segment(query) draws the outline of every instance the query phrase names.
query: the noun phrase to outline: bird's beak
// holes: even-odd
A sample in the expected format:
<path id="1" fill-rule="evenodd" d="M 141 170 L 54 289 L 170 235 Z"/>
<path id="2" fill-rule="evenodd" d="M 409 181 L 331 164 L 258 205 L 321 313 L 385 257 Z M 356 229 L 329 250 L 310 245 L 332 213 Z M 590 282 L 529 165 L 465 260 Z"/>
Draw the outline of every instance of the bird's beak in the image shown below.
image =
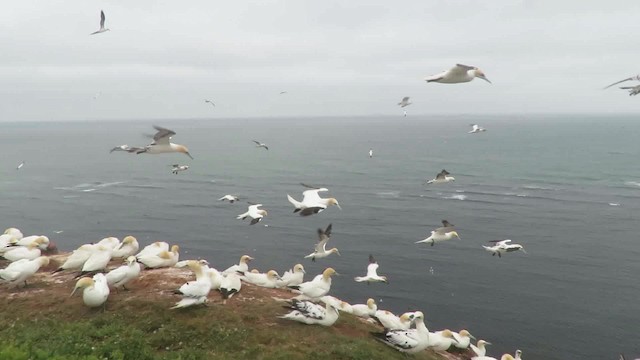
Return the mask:
<path id="1" fill-rule="evenodd" d="M 341 206 L 337 203 L 336 202 L 336 206 L 341 210 L 342 210 Z"/>
<path id="2" fill-rule="evenodd" d="M 337 272 L 335 272 L 334 275 L 338 276 L 342 275 Z"/>
<path id="3" fill-rule="evenodd" d="M 491 345 L 493 344 L 489 342 L 485 342 L 485 345 Z"/>
<path id="4" fill-rule="evenodd" d="M 336 251 L 336 253 L 339 257 L 340 256 L 342 255 L 338 252 L 340 251 Z"/>
<path id="5" fill-rule="evenodd" d="M 480 78 L 492 84 L 493 83 L 484 76 L 480 76 L 479 78 Z"/>
<path id="6" fill-rule="evenodd" d="M 184 153 L 192 159 L 194 159 L 190 154 L 189 152 Z"/>
<path id="7" fill-rule="evenodd" d="M 78 288 L 76 286 L 72 292 L 69 297 L 72 297 Z"/>
<path id="8" fill-rule="evenodd" d="M 302 270 L 303 274 L 306 274 L 306 272 L 303 268 Z"/>
<path id="9" fill-rule="evenodd" d="M 474 340 L 476 340 L 476 339 L 473 335 L 469 334 L 469 337 Z"/>
<path id="10" fill-rule="evenodd" d="M 520 249 L 523 253 L 527 254 L 527 252 L 522 248 Z"/>

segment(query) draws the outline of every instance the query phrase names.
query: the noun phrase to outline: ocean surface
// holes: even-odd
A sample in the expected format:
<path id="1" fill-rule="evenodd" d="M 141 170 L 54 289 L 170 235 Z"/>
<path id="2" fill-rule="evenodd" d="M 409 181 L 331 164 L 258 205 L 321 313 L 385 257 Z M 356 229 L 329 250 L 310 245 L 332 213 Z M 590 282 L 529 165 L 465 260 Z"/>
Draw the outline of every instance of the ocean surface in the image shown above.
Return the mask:
<path id="1" fill-rule="evenodd" d="M 640 238 L 638 234 L 640 210 L 640 123 L 636 117 L 610 116 L 466 116 L 462 116 L 187 120 L 159 121 L 0 123 L 0 203 L 1 227 L 18 227 L 26 234 L 47 234 L 63 252 L 108 236 L 136 235 L 142 246 L 160 240 L 181 245 L 181 259 L 204 258 L 220 270 L 236 263 L 243 253 L 257 258 L 250 265 L 263 271 L 274 268 L 281 273 L 299 262 L 305 265 L 309 279 L 330 265 L 343 275 L 334 278 L 331 294 L 353 303 L 364 303 L 369 296 L 377 299 L 379 308 L 394 311 L 423 310 L 430 330 L 466 328 L 478 338 L 492 342 L 487 355 L 495 356 L 521 349 L 526 359 L 617 359 L 618 352 L 640 357 L 640 340 L 637 332 L 640 321 Z M 108 151 L 117 144 L 144 145 L 150 140 L 142 134 L 153 133 L 152 123 L 176 130 L 173 142 L 187 145 L 195 160 L 180 154 L 137 155 Z M 327 187 L 343 208 L 332 207 L 307 219 L 293 214 L 285 195 L 301 198 L 301 182 Z M 314 249 L 317 228 L 333 223 L 333 234 L 328 246 L 340 248 L 341 254 L 313 262 L 302 258 Z M 429 246 L 413 243 L 426 237 L 444 218 L 457 226 L 461 239 Z M 390 283 L 369 285 L 353 282 L 353 277 L 365 274 L 369 254 L 373 254 Z M 493 258 L 481 245 L 496 239 L 511 239 L 527 250 Z M 247 209 L 246 201 L 262 203 L 269 213 L 265 221 L 253 226 L 234 217 Z M 455 183 L 425 186 L 442 168 L 455 175 Z M 241 202 L 232 204 L 216 200 L 226 194 L 239 194 Z M 171 163 L 190 165 L 190 169 L 177 175 L 171 174 Z M 488 128 L 487 133 L 468 134 L 470 122 Z M 267 143 L 269 150 L 254 148 L 253 139 Z M 14 169 L 25 160 L 23 169 Z"/>

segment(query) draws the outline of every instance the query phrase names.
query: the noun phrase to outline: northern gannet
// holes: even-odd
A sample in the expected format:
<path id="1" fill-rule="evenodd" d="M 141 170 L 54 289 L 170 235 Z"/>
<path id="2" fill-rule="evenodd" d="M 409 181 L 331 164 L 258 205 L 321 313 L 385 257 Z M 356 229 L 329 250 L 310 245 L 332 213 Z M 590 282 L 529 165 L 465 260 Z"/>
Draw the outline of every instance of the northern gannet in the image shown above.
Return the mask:
<path id="1" fill-rule="evenodd" d="M 187 165 L 173 164 L 171 169 L 172 173 L 177 175 L 180 172 L 185 171 L 189 169 L 189 166 Z"/>
<path id="2" fill-rule="evenodd" d="M 629 96 L 634 96 L 640 93 L 640 85 L 635 85 L 637 86 L 627 87 L 620 87 L 620 89 L 628 90 L 629 92 Z"/>
<path id="3" fill-rule="evenodd" d="M 27 285 L 26 280 L 37 272 L 40 268 L 49 264 L 49 257 L 41 256 L 31 260 L 23 259 L 11 263 L 5 268 L 0 270 L 0 282 L 10 283 L 8 284 L 13 287 L 22 284 Z"/>
<path id="4" fill-rule="evenodd" d="M 383 310 L 377 310 L 371 318 L 375 320 L 387 330 L 405 330 L 409 329 L 415 315 L 415 312 L 404 312 L 401 316 L 397 316 L 389 311 Z"/>
<path id="5" fill-rule="evenodd" d="M 458 234 L 453 225 L 446 220 L 442 220 L 443 226 L 432 231 L 429 237 L 423 240 L 418 241 L 415 243 L 430 243 L 433 247 L 435 243 L 450 240 L 455 237 L 460 239 Z"/>
<path id="6" fill-rule="evenodd" d="M 473 134 L 474 133 L 484 132 L 487 130 L 481 127 L 476 124 L 470 124 L 471 127 L 472 125 L 472 130 L 467 133 Z"/>
<path id="7" fill-rule="evenodd" d="M 377 310 L 377 306 L 375 301 L 373 298 L 369 298 L 366 304 L 355 304 L 351 305 L 352 310 L 352 314 L 360 317 L 367 318 L 374 316 Z"/>
<path id="8" fill-rule="evenodd" d="M 470 347 L 474 353 L 478 356 L 485 356 L 486 354 L 486 345 L 490 345 L 492 344 L 484 340 L 478 340 L 477 345 L 470 344 Z"/>
<path id="9" fill-rule="evenodd" d="M 331 277 L 334 275 L 338 275 L 336 271 L 332 268 L 326 268 L 322 274 L 316 276 L 313 280 L 303 283 L 299 285 L 291 285 L 287 287 L 309 298 L 314 299 L 320 298 L 328 293 L 331 287 Z"/>
<path id="10" fill-rule="evenodd" d="M 266 148 L 264 149 L 269 150 L 268 146 L 265 144 L 255 140 L 251 140 L 255 143 L 256 143 L 256 148 Z"/>
<path id="11" fill-rule="evenodd" d="M 135 256 L 128 256 L 124 265 L 112 270 L 105 275 L 108 285 L 113 287 L 117 289 L 117 288 L 121 287 L 125 290 L 127 290 L 125 285 L 134 279 L 139 276 L 141 269 L 140 263 L 138 263 Z"/>
<path id="12" fill-rule="evenodd" d="M 640 81 L 640 74 L 638 74 L 619 81 L 613 83 L 603 88 L 604 89 L 606 89 L 612 86 L 622 83 L 623 82 L 636 80 L 634 81 Z"/>
<path id="13" fill-rule="evenodd" d="M 429 334 L 429 341 L 430 343 L 429 348 L 438 351 L 444 351 L 450 348 L 453 344 L 457 343 L 457 340 L 449 329 L 446 329 L 441 331 L 435 332 Z"/>
<path id="14" fill-rule="evenodd" d="M 285 287 L 289 285 L 298 285 L 302 283 L 304 278 L 305 270 L 302 264 L 296 264 L 293 268 L 285 272 L 278 283 L 278 287 Z"/>
<path id="15" fill-rule="evenodd" d="M 238 293 L 241 289 L 241 279 L 237 273 L 229 273 L 222 278 L 221 284 L 219 289 L 222 295 L 223 299 L 230 299 L 234 294 Z"/>
<path id="16" fill-rule="evenodd" d="M 112 254 L 112 258 L 126 258 L 137 253 L 139 249 L 139 245 L 136 238 L 132 236 L 126 236 L 119 245 L 115 247 Z"/>
<path id="17" fill-rule="evenodd" d="M 329 304 L 322 305 L 313 303 L 312 301 L 292 299 L 289 304 L 293 311 L 285 315 L 279 317 L 279 318 L 297 321 L 306 324 L 316 324 L 326 326 L 330 326 L 334 324 L 339 317 L 339 313 L 336 308 Z"/>
<path id="18" fill-rule="evenodd" d="M 178 262 L 179 258 L 179 246 L 174 244 L 171 248 L 171 251 L 161 251 L 160 253 L 140 256 L 137 256 L 137 261 L 145 265 L 145 267 L 149 268 L 172 267 Z"/>
<path id="19" fill-rule="evenodd" d="M 41 256 L 41 251 L 37 244 L 33 244 L 26 247 L 21 246 L 13 247 L 2 254 L 2 257 L 11 262 L 14 262 L 23 259 L 32 260 L 36 258 Z"/>
<path id="20" fill-rule="evenodd" d="M 435 82 L 447 84 L 462 83 L 469 82 L 476 78 L 480 78 L 490 83 L 492 83 L 486 77 L 484 73 L 476 67 L 459 64 L 457 64 L 450 69 L 435 75 L 426 77 L 424 80 L 427 82 Z"/>
<path id="21" fill-rule="evenodd" d="M 101 17 L 100 24 L 100 28 L 99 30 L 92 33 L 89 35 L 92 35 L 105 32 L 111 30 L 107 28 L 105 28 L 105 16 L 104 11 L 101 10 Z"/>
<path id="22" fill-rule="evenodd" d="M 373 282 L 381 282 L 388 283 L 387 276 L 380 276 L 376 273 L 379 266 L 373 256 L 370 253 L 369 258 L 369 263 L 367 267 L 367 275 L 363 277 L 356 277 L 353 279 L 357 282 L 367 282 L 367 284 Z"/>
<path id="23" fill-rule="evenodd" d="M 71 298 L 78 289 L 82 289 L 83 295 L 82 295 L 84 304 L 90 307 L 98 307 L 105 304 L 110 292 L 105 275 L 100 272 L 92 277 L 84 277 L 78 280 L 70 296 Z"/>
<path id="24" fill-rule="evenodd" d="M 95 245 L 90 256 L 85 262 L 82 267 L 81 272 L 75 277 L 77 278 L 106 269 L 107 266 L 111 259 L 113 250 L 110 247 L 98 244 Z"/>
<path id="25" fill-rule="evenodd" d="M 452 176 L 448 176 L 451 174 L 444 169 L 439 173 L 438 173 L 434 179 L 430 180 L 427 181 L 427 184 L 437 183 L 436 184 L 442 183 L 446 183 L 451 181 L 455 181 L 455 178 Z"/>
<path id="26" fill-rule="evenodd" d="M 237 274 L 241 275 L 241 279 L 251 284 L 256 285 L 261 287 L 274 288 L 278 287 L 278 283 L 281 279 L 278 273 L 274 270 L 270 270 L 266 273 L 241 272 L 239 270 Z"/>
<path id="27" fill-rule="evenodd" d="M 475 337 L 469 333 L 470 332 L 466 330 L 462 330 L 458 332 L 452 332 L 454 337 L 457 341 L 453 344 L 456 348 L 465 349 L 469 347 L 471 339 L 475 339 Z"/>
<path id="28" fill-rule="evenodd" d="M 301 185 L 310 189 L 303 192 L 303 198 L 301 202 L 299 202 L 287 194 L 287 197 L 290 203 L 294 205 L 294 213 L 299 212 L 301 216 L 306 216 L 318 213 L 324 210 L 331 205 L 336 205 L 340 210 L 341 208 L 338 202 L 335 198 L 322 198 L 319 196 L 319 192 L 325 192 L 329 190 L 326 188 L 318 188 L 302 183 Z"/>
<path id="29" fill-rule="evenodd" d="M 165 242 L 155 242 L 151 244 L 144 247 L 139 253 L 135 255 L 138 258 L 144 256 L 152 255 L 156 255 L 162 252 L 163 251 L 169 251 L 169 244 Z"/>
<path id="30" fill-rule="evenodd" d="M 414 315 L 415 329 L 401 330 L 392 330 L 373 334 L 377 339 L 394 348 L 402 352 L 411 353 L 417 353 L 426 349 L 429 344 L 429 332 L 424 323 L 424 314 L 418 310 Z"/>
<path id="31" fill-rule="evenodd" d="M 329 241 L 331 235 L 332 225 L 333 224 L 329 224 L 325 230 L 318 228 L 317 232 L 318 234 L 318 242 L 314 248 L 314 252 L 304 257 L 306 258 L 310 258 L 314 263 L 316 258 L 323 258 L 335 253 L 340 256 L 339 250 L 336 248 L 332 248 L 329 250 L 326 249 L 327 242 Z"/>
<path id="32" fill-rule="evenodd" d="M 410 97 L 403 97 L 403 99 L 396 105 L 398 105 L 403 108 L 407 106 L 412 104 L 413 103 L 409 102 Z"/>
<path id="33" fill-rule="evenodd" d="M 518 244 L 511 244 L 510 238 L 505 240 L 495 240 L 490 242 L 494 243 L 494 246 L 483 246 L 483 248 L 492 254 L 492 256 L 498 255 L 500 257 L 505 253 L 519 251 L 526 253 L 522 245 Z"/>
<path id="34" fill-rule="evenodd" d="M 248 262 L 255 259 L 254 258 L 248 255 L 242 255 L 240 259 L 239 263 L 228 268 L 223 271 L 222 274 L 225 275 L 232 273 L 235 273 L 239 271 L 244 272 L 248 271 Z"/>
<path id="35" fill-rule="evenodd" d="M 235 203 L 234 202 L 239 200 L 238 196 L 228 194 L 218 199 L 218 201 L 223 201 L 228 200 L 230 204 L 231 203 Z"/>
<path id="36" fill-rule="evenodd" d="M 84 264 L 89 258 L 93 252 L 94 248 L 97 245 L 91 244 L 84 244 L 72 252 L 72 253 L 60 267 L 52 273 L 56 273 L 65 270 L 70 270 L 81 269 Z"/>
<path id="37" fill-rule="evenodd" d="M 264 205 L 260 204 L 255 204 L 249 203 L 248 211 L 244 213 L 237 216 L 237 219 L 241 219 L 243 220 L 247 218 L 247 217 L 251 217 L 252 219 L 249 225 L 253 225 L 261 221 L 268 213 L 265 209 L 260 209 L 258 208 Z"/>
<path id="38" fill-rule="evenodd" d="M 170 141 L 171 137 L 176 134 L 174 131 L 157 126 L 153 126 L 157 132 L 153 136 L 154 141 L 150 144 L 142 148 L 137 148 L 129 147 L 125 145 L 111 149 L 111 152 L 121 149 L 121 150 L 138 154 L 146 153 L 151 154 L 170 153 L 174 152 L 183 153 L 193 159 L 187 147 L 183 145 L 172 143 Z"/>

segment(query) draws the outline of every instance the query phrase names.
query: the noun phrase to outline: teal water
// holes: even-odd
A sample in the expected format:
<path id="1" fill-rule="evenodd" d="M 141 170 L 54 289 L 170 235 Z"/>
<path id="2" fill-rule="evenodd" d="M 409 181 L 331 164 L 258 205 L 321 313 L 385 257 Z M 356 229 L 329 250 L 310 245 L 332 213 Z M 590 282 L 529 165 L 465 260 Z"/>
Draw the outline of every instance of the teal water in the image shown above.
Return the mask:
<path id="1" fill-rule="evenodd" d="M 333 280 L 332 295 L 360 304 L 373 296 L 381 308 L 396 311 L 424 310 L 430 330 L 467 328 L 475 336 L 494 343 L 487 352 L 494 357 L 521 348 L 528 359 L 616 359 L 619 352 L 640 356 L 640 343 L 635 332 L 640 321 L 638 280 L 640 247 L 637 233 L 640 210 L 640 169 L 638 165 L 640 124 L 632 117 L 593 116 L 411 117 L 264 119 L 225 119 L 192 121 L 72 123 L 3 123 L 0 135 L 0 208 L 3 227 L 17 226 L 28 234 L 46 234 L 64 251 L 107 236 L 135 235 L 143 245 L 160 239 L 181 245 L 181 259 L 202 257 L 218 268 L 226 268 L 246 252 L 257 259 L 251 264 L 260 270 L 275 269 L 281 273 L 299 261 L 304 264 L 310 277 L 330 265 L 343 275 Z M 151 155 L 108 153 L 117 144 L 144 145 L 153 122 L 177 131 L 174 142 L 188 145 L 194 160 L 178 154 Z M 308 219 L 294 215 L 285 194 L 300 198 L 301 182 L 326 186 L 344 209 L 332 208 Z M 333 223 L 332 246 L 338 247 L 342 255 L 311 262 L 302 258 L 314 248 L 316 228 Z M 431 247 L 413 243 L 424 238 L 443 218 L 457 225 L 461 239 Z M 514 253 L 497 259 L 480 247 L 490 240 L 508 238 L 525 246 L 528 254 Z M 364 274 L 369 253 L 377 257 L 380 273 L 389 276 L 390 285 L 357 285 L 352 277 Z M 246 201 L 261 202 L 270 215 L 255 227 L 234 218 L 246 210 Z M 427 187 L 423 183 L 445 167 L 456 179 L 455 183 Z M 216 200 L 227 193 L 241 195 L 242 202 L 231 205 Z M 173 176 L 168 165 L 176 163 L 191 165 L 190 170 Z M 487 133 L 467 135 L 469 123 L 477 123 L 488 129 Z M 252 139 L 268 143 L 270 151 L 254 148 Z M 27 162 L 20 171 L 14 169 L 22 160 Z M 369 147 L 374 149 L 374 158 L 368 159 Z"/>

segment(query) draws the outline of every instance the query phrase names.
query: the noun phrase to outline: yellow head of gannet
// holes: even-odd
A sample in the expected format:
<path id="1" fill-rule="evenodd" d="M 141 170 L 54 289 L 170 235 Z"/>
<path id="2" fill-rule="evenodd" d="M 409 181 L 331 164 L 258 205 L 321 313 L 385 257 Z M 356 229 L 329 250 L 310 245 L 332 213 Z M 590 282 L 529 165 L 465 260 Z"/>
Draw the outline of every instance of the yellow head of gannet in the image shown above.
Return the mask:
<path id="1" fill-rule="evenodd" d="M 306 272 L 302 264 L 296 264 L 293 269 L 294 272 L 303 272 L 301 273 L 306 274 Z"/>
<path id="2" fill-rule="evenodd" d="M 39 261 L 40 267 L 43 267 L 49 265 L 50 261 L 49 257 L 43 256 L 41 256 L 37 258 L 38 263 Z"/>
<path id="3" fill-rule="evenodd" d="M 74 295 L 75 292 L 79 289 L 83 289 L 89 287 L 94 286 L 95 282 L 92 278 L 88 277 L 83 277 L 77 281 L 75 286 L 70 296 L 70 297 Z"/>
<path id="4" fill-rule="evenodd" d="M 423 312 L 419 311 L 415 311 L 417 312 L 414 312 L 414 319 L 418 319 L 419 318 L 423 320 L 424 320 L 425 316 L 424 316 Z"/>
<path id="5" fill-rule="evenodd" d="M 467 337 L 471 338 L 475 340 L 476 338 L 465 329 L 464 329 L 459 332 L 459 334 L 460 336 Z"/>
<path id="6" fill-rule="evenodd" d="M 328 198 L 327 200 L 327 204 L 330 205 L 336 205 L 340 210 L 341 208 L 341 207 L 338 202 L 335 198 Z"/>
<path id="7" fill-rule="evenodd" d="M 255 259 L 250 256 L 248 255 L 243 255 L 240 259 L 240 263 L 247 263 L 252 260 Z"/>
<path id="8" fill-rule="evenodd" d="M 369 298 L 367 301 L 367 306 L 369 309 L 373 309 L 376 308 L 376 303 L 374 299 L 373 298 Z"/>
<path id="9" fill-rule="evenodd" d="M 333 248 L 327 251 L 329 254 L 334 253 L 338 255 L 339 256 L 341 256 L 338 249 L 337 248 Z"/>
<path id="10" fill-rule="evenodd" d="M 513 356 L 509 354 L 504 354 L 503 356 L 502 354 L 501 360 L 515 360 Z"/>
<path id="11" fill-rule="evenodd" d="M 131 265 L 136 262 L 137 262 L 137 260 L 135 256 L 130 256 L 126 259 L 125 263 L 128 265 Z"/>
<path id="12" fill-rule="evenodd" d="M 260 272 L 259 270 L 254 268 L 254 269 L 251 270 L 250 273 L 257 274 L 261 273 Z"/>
<path id="13" fill-rule="evenodd" d="M 37 245 L 42 245 L 47 244 L 49 243 L 49 239 L 47 237 L 43 236 L 39 236 L 32 242 L 35 243 Z"/>
<path id="14" fill-rule="evenodd" d="M 473 71 L 475 77 L 481 78 L 482 79 L 490 83 L 492 83 L 486 77 L 483 71 L 477 68 L 476 67 Z"/>
<path id="15" fill-rule="evenodd" d="M 453 237 L 455 237 L 459 239 L 460 239 L 460 238 L 457 232 L 456 231 L 452 231 L 447 234 L 449 234 Z"/>
<path id="16" fill-rule="evenodd" d="M 182 153 L 188 156 L 193 159 L 193 157 L 191 156 L 187 147 L 183 145 L 175 144 L 172 147 L 178 152 Z"/>
<path id="17" fill-rule="evenodd" d="M 175 254 L 177 254 L 179 251 L 179 246 L 177 245 L 173 245 L 171 248 L 171 252 Z"/>
<path id="18" fill-rule="evenodd" d="M 322 275 L 324 280 L 329 280 L 331 276 L 336 275 L 340 275 L 332 268 L 328 268 L 324 270 Z"/>
<path id="19" fill-rule="evenodd" d="M 269 270 L 267 273 L 267 275 L 268 279 L 273 280 L 281 280 L 281 279 L 278 273 L 274 270 Z"/>
<path id="20" fill-rule="evenodd" d="M 446 329 L 442 331 L 441 335 L 446 338 L 450 338 L 455 340 L 455 339 L 452 332 L 448 329 Z"/>
<path id="21" fill-rule="evenodd" d="M 123 239 L 122 243 L 125 244 L 132 244 L 132 243 L 137 241 L 137 239 L 135 237 L 131 236 L 127 236 Z"/>
<path id="22" fill-rule="evenodd" d="M 401 322 L 404 323 L 412 321 L 415 316 L 415 313 L 411 312 L 407 312 L 405 313 L 404 313 L 399 317 Z"/>

